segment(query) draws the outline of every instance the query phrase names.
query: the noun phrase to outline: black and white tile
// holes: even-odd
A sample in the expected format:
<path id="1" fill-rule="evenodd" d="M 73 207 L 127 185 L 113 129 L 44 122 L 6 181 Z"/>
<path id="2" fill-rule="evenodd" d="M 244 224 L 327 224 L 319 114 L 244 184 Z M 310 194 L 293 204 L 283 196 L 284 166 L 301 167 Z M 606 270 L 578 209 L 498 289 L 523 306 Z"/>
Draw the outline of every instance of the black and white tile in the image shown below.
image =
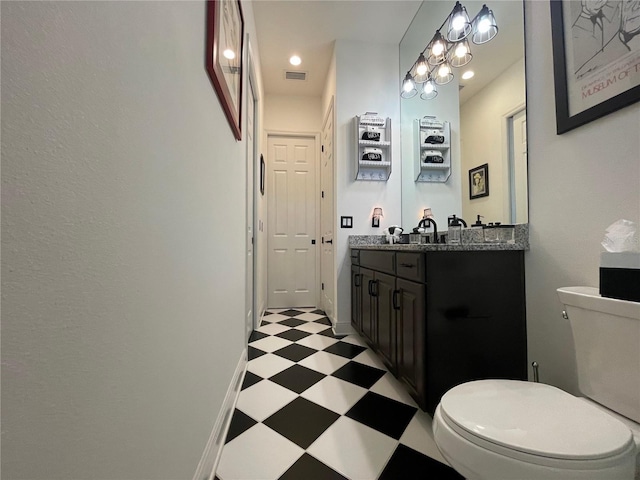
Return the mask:
<path id="1" fill-rule="evenodd" d="M 387 371 L 379 359 L 357 335 L 335 336 L 330 327 L 330 322 L 323 312 L 314 308 L 272 309 L 265 313 L 261 325 L 250 337 L 248 366 L 216 473 L 217 480 L 391 480 L 417 478 L 446 480 L 463 478 L 447 465 L 435 446 L 431 429 L 431 417 L 420 410 L 398 381 Z"/>

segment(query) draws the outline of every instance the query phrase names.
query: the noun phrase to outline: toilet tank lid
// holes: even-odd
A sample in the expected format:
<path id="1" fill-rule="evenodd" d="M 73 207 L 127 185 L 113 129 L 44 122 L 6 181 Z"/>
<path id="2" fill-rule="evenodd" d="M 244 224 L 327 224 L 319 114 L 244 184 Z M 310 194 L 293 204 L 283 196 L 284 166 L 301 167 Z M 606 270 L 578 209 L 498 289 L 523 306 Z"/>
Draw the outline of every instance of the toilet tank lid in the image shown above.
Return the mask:
<path id="1" fill-rule="evenodd" d="M 441 400 L 441 408 L 448 419 L 471 434 L 504 447 L 530 454 L 551 458 L 583 460 L 605 458 L 627 451 L 633 443 L 632 433 L 624 424 L 602 411 L 555 387 L 546 384 L 509 380 L 482 380 L 459 385 L 445 393 Z"/>
<path id="2" fill-rule="evenodd" d="M 640 302 L 636 302 L 605 297 L 600 296 L 598 288 L 593 287 L 575 286 L 558 288 L 557 292 L 560 300 L 564 305 L 576 307 L 588 310 L 598 311 L 607 314 L 634 319 L 640 321 Z"/>

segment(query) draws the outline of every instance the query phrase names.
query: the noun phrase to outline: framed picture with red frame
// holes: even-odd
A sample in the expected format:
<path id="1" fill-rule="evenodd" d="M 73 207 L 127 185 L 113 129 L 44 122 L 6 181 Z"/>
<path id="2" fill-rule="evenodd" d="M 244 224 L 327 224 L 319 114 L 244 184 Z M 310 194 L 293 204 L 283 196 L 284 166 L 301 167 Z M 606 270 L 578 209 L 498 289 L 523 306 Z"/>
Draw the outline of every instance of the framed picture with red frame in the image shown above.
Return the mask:
<path id="1" fill-rule="evenodd" d="M 206 56 L 206 69 L 236 139 L 241 141 L 241 125 L 243 70 L 243 55 L 244 21 L 241 6 L 239 0 L 207 0 L 207 33 Z"/>

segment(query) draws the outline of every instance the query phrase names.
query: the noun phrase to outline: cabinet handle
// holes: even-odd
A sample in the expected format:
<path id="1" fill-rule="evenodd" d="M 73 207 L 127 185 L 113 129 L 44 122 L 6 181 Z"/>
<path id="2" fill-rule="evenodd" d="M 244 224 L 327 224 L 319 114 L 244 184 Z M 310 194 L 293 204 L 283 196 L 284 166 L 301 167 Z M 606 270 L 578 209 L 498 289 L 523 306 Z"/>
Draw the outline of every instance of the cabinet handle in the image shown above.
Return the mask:
<path id="1" fill-rule="evenodd" d="M 372 283 L 372 296 L 374 297 L 378 297 L 378 280 L 373 280 Z M 376 288 L 373 288 L 374 287 Z"/>
<path id="2" fill-rule="evenodd" d="M 373 280 L 369 280 L 368 285 L 368 292 L 370 296 L 374 296 L 372 288 Z"/>
<path id="3" fill-rule="evenodd" d="M 361 274 L 355 274 L 354 277 L 354 286 L 357 287 L 361 287 Z"/>
<path id="4" fill-rule="evenodd" d="M 401 292 L 398 290 L 394 290 L 392 299 L 393 309 L 397 310 L 401 309 L 400 308 L 398 304 L 398 294 Z"/>
<path id="5" fill-rule="evenodd" d="M 401 266 L 407 268 L 415 268 L 415 265 L 413 264 L 401 263 Z"/>

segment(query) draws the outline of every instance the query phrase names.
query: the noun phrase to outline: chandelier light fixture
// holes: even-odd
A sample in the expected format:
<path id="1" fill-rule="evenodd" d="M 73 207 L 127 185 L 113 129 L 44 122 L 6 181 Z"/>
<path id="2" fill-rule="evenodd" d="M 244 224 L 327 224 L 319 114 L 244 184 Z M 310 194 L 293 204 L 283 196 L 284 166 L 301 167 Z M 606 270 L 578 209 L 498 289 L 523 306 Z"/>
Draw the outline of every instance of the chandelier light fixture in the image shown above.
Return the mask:
<path id="1" fill-rule="evenodd" d="M 437 87 L 451 82 L 454 77 L 453 68 L 458 68 L 468 64 L 473 58 L 470 47 L 469 38 L 476 45 L 487 43 L 497 35 L 498 27 L 493 12 L 485 4 L 476 16 L 471 21 L 465 8 L 458 0 L 454 7 L 407 73 L 402 83 L 401 98 L 412 98 L 421 90 L 420 97 L 426 101 L 434 98 L 438 95 Z M 441 33 L 447 24 L 446 34 Z"/>

